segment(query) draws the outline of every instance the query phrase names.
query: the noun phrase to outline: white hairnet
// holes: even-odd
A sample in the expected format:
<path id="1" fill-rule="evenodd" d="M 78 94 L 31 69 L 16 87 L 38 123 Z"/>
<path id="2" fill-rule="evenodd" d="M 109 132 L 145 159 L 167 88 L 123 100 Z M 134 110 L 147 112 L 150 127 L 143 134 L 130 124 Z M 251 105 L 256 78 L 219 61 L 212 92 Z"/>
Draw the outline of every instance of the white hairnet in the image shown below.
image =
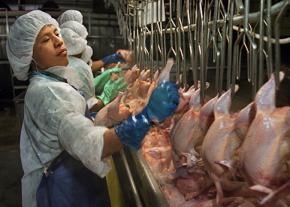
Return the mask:
<path id="1" fill-rule="evenodd" d="M 77 22 L 73 21 L 68 21 L 66 22 L 60 26 L 61 28 L 61 34 L 68 51 L 68 55 L 77 55 L 83 53 L 83 52 L 86 48 L 87 44 L 87 39 L 86 41 L 87 34 L 88 36 L 87 29 L 83 25 Z"/>
<path id="2" fill-rule="evenodd" d="M 68 55 L 77 55 L 82 53 L 85 49 L 87 44 L 87 40 L 81 37 L 76 33 L 70 29 L 64 28 L 66 29 L 61 29 L 61 34 L 63 38 L 64 42 L 66 46 Z"/>
<path id="3" fill-rule="evenodd" d="M 58 19 L 57 19 L 60 25 L 68 21 L 76 21 L 80 23 L 81 25 L 83 22 L 83 16 L 80 11 L 74 10 L 68 10 L 66 11 L 59 16 Z"/>
<path id="4" fill-rule="evenodd" d="M 62 29 L 66 29 L 64 28 L 70 29 L 76 33 L 81 37 L 85 39 L 87 38 L 88 34 L 86 27 L 80 23 L 75 21 L 68 21 L 60 25 L 61 30 Z"/>
<path id="5" fill-rule="evenodd" d="M 93 51 L 91 47 L 87 45 L 81 56 L 81 58 L 85 63 L 89 63 L 93 54 Z"/>
<path id="6" fill-rule="evenodd" d="M 11 27 L 6 46 L 7 55 L 11 66 L 15 75 L 17 79 L 22 80 L 28 80 L 28 73 L 32 59 L 33 51 L 33 46 L 35 42 L 37 36 L 41 29 L 46 25 L 53 25 L 58 27 L 58 22 L 48 14 L 39 10 L 35 10 L 19 17 Z"/>

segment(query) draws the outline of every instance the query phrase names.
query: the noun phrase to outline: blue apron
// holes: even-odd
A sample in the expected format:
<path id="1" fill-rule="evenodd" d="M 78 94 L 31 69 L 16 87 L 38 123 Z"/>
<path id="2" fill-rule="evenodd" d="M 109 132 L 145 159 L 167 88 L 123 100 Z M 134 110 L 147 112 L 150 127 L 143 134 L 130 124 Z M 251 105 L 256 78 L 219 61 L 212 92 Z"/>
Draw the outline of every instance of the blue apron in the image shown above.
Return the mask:
<path id="1" fill-rule="evenodd" d="M 105 178 L 101 178 L 86 168 L 82 163 L 71 156 L 65 151 L 52 161 L 52 162 L 46 171 L 44 172 L 37 190 L 36 194 L 37 206 L 40 207 L 110 207 L 110 202 Z M 32 73 L 32 76 L 38 75 L 58 81 L 68 82 L 64 79 L 51 73 L 42 71 Z M 90 118 L 89 109 L 86 107 L 85 117 Z"/>

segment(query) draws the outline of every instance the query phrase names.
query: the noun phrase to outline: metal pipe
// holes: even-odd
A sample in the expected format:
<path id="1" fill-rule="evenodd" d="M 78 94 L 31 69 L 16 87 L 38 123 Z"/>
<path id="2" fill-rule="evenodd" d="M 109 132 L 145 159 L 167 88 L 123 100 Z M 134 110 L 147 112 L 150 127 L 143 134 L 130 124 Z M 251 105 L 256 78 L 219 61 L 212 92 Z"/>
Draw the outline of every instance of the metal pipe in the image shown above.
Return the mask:
<path id="1" fill-rule="evenodd" d="M 267 64 L 267 73 L 268 79 L 269 79 L 272 73 L 273 67 L 273 62 L 272 49 L 272 45 L 270 41 L 267 41 L 267 47 L 268 57 L 266 58 Z M 272 35 L 272 31 L 271 16 L 270 11 L 272 2 L 271 0 L 267 0 L 267 12 L 266 16 L 267 30 L 267 39 L 270 40 Z M 290 42 L 290 37 L 289 39 L 289 44 Z"/>
<path id="2" fill-rule="evenodd" d="M 138 65 L 138 61 L 137 46 L 137 34 L 136 36 L 137 29 L 137 6 L 135 7 L 134 5 L 133 8 L 133 26 L 132 41 L 133 41 L 132 44 L 133 49 L 134 53 L 133 53 L 135 57 L 135 61 Z"/>
<path id="3" fill-rule="evenodd" d="M 158 31 L 160 38 L 159 36 L 160 40 L 160 53 L 161 57 L 162 67 L 164 67 L 166 63 L 166 49 L 164 45 L 163 35 L 162 30 L 162 19 L 164 8 L 164 0 L 161 0 L 160 5 L 161 3 L 160 10 L 159 9 L 161 16 L 160 15 L 160 20 L 159 24 L 157 24 Z M 164 36 L 166 39 L 165 35 Z"/>
<path id="4" fill-rule="evenodd" d="M 270 14 L 273 15 L 277 14 L 281 9 L 283 5 L 283 2 L 279 2 L 277 3 L 271 7 L 271 9 Z M 249 23 L 257 22 L 260 14 L 260 12 L 257 12 L 249 14 L 247 18 Z M 240 25 L 244 20 L 244 16 L 246 15 L 238 15 L 233 18 L 233 25 Z M 196 24 L 193 24 L 189 26 L 184 26 L 184 30 L 186 33 L 189 29 L 191 30 L 195 30 L 197 26 Z M 224 19 L 216 21 L 216 26 L 219 27 L 223 27 L 225 21 L 228 21 Z M 164 30 L 161 32 L 166 33 L 176 32 L 176 28 L 171 30 L 173 30 L 174 31 L 168 30 Z M 208 26 L 211 27 L 213 26 L 213 21 L 209 22 L 208 21 Z M 150 33 L 146 33 L 146 35 L 150 35 Z"/>
<path id="5" fill-rule="evenodd" d="M 257 89 L 257 46 L 255 42 L 253 40 L 249 33 L 249 0 L 245 0 L 245 9 L 244 22 L 244 26 L 245 34 L 251 46 L 250 51 L 250 55 L 251 65 L 250 69 L 252 73 L 252 78 L 251 76 L 252 84 L 252 93 L 253 97 L 255 96 Z"/>
<path id="6" fill-rule="evenodd" d="M 268 37 L 264 36 L 263 38 L 263 42 L 264 41 L 270 44 L 271 46 L 271 44 L 275 44 L 276 43 L 276 39 L 271 37 L 271 36 Z M 278 40 L 279 44 L 289 44 L 290 42 L 290 37 L 286 37 L 288 38 L 281 38 Z M 256 33 L 252 31 L 249 31 L 249 34 L 253 37 L 257 39 L 261 39 L 261 35 Z M 237 31 L 244 31 L 244 29 L 237 26 L 233 26 L 233 29 Z M 268 26 L 267 28 L 269 28 Z"/>
<path id="7" fill-rule="evenodd" d="M 141 10 L 140 9 L 140 8 L 136 1 L 135 3 L 135 8 L 134 10 L 136 18 L 135 19 L 135 36 L 134 40 L 135 42 L 135 52 L 136 64 L 137 64 L 139 68 L 141 63 L 140 60 L 140 54 L 141 50 L 140 45 L 140 24 L 141 26 L 140 18 L 139 18 Z"/>
<path id="8" fill-rule="evenodd" d="M 131 23 L 130 22 L 129 7 L 128 3 L 126 6 L 125 21 L 128 26 L 127 29 L 128 27 L 127 36 L 126 35 L 127 39 L 126 39 L 129 44 L 129 49 L 131 50 L 132 48 L 130 36 Z"/>
<path id="9" fill-rule="evenodd" d="M 215 84 L 216 92 L 219 93 L 219 85 L 220 67 L 220 52 L 217 41 L 217 24 L 216 24 L 218 17 L 219 5 L 219 1 L 215 0 L 214 10 L 213 27 L 212 42 L 213 40 L 213 61 L 216 62 L 216 67 Z"/>
<path id="10" fill-rule="evenodd" d="M 150 41 L 150 67 L 151 75 L 150 75 L 152 78 L 154 71 L 153 73 L 153 69 L 154 65 L 153 67 L 154 56 L 154 52 L 153 48 L 154 42 L 154 38 L 153 33 L 154 35 L 153 30 L 154 32 L 153 20 L 154 16 L 153 3 L 155 2 L 151 1 L 151 34 L 150 38 L 151 36 Z M 149 3 L 150 2 L 147 2 L 147 6 Z"/>
<path id="11" fill-rule="evenodd" d="M 213 21 L 212 34 L 212 40 L 214 45 L 213 50 L 213 62 L 217 61 L 216 60 L 216 56 L 214 56 L 218 53 L 216 51 L 217 49 L 217 30 L 216 32 L 217 28 L 216 24 L 218 17 L 218 7 L 219 5 L 217 0 L 213 1 L 215 2 L 214 9 Z"/>
<path id="12" fill-rule="evenodd" d="M 234 7 L 234 3 L 233 0 L 230 0 L 229 2 L 228 9 L 230 10 L 229 12 L 229 16 L 228 33 L 229 35 L 227 55 L 227 89 L 230 87 L 231 82 L 232 64 L 232 58 L 233 52 L 232 54 L 233 44 L 233 30 L 231 29 L 233 26 Z M 232 94 L 234 94 L 234 90 L 233 89 Z"/>
<path id="13" fill-rule="evenodd" d="M 239 47 L 240 41 L 241 41 L 243 36 L 243 32 L 241 32 L 238 36 L 234 44 L 233 49 L 233 71 L 231 79 L 232 86 L 232 90 L 233 90 L 233 86 L 236 78 L 236 74 L 235 73 L 238 67 L 239 59 Z"/>
<path id="14" fill-rule="evenodd" d="M 242 0 L 235 0 L 237 10 L 239 11 L 237 12 L 244 13 L 244 6 Z"/>
<path id="15" fill-rule="evenodd" d="M 194 82 L 194 84 L 196 80 L 194 80 L 198 77 L 195 77 L 194 66 L 194 56 L 193 41 L 192 32 L 190 31 L 188 31 L 189 48 L 190 58 L 190 62 L 192 70 L 192 74 Z M 188 0 L 186 2 L 186 12 L 188 24 L 189 26 L 191 23 L 191 17 L 190 10 L 191 12 L 190 8 L 191 8 L 190 2 L 192 1 Z M 194 2 L 191 3 L 194 4 Z"/>
<path id="16" fill-rule="evenodd" d="M 220 86 L 219 90 L 220 92 L 223 91 L 223 84 L 225 64 L 226 42 L 227 23 L 227 21 L 224 21 L 222 36 L 221 43 L 222 47 L 221 45 L 221 63 L 219 79 L 220 83 L 219 81 L 219 88 Z M 225 15 L 224 13 L 225 16 L 224 19 L 227 19 L 228 14 L 225 11 Z M 223 4 L 221 1 L 220 3 L 223 8 Z"/>
<path id="17" fill-rule="evenodd" d="M 179 47 L 181 44 L 181 38 L 180 27 L 183 27 L 179 25 L 180 23 L 179 24 L 180 10 L 180 0 L 176 0 L 176 25 L 177 25 L 176 29 L 177 29 L 175 33 L 174 34 L 175 40 L 174 42 L 176 54 L 176 66 L 177 72 L 176 77 L 177 77 L 176 81 L 179 83 L 183 82 L 182 81 L 181 77 L 182 77 L 181 73 L 180 60 L 180 51 Z"/>
<path id="18" fill-rule="evenodd" d="M 205 84 L 206 78 L 205 76 L 207 64 L 206 55 L 206 51 L 207 45 L 206 47 L 207 31 L 207 11 L 208 1 L 206 0 L 204 2 L 204 9 L 202 9 L 202 5 L 203 1 L 201 0 L 199 4 L 200 13 L 201 21 L 201 31 L 200 29 L 201 35 L 201 53 L 200 60 L 201 58 L 200 71 L 200 96 L 201 104 L 205 103 L 204 102 L 205 96 Z"/>
<path id="19" fill-rule="evenodd" d="M 159 33 L 155 33 L 155 36 L 154 34 L 156 44 L 154 44 L 155 48 L 155 59 L 157 68 L 158 70 L 159 60 L 159 50 L 161 50 L 160 46 L 159 35 L 161 33 L 157 32 Z M 159 27 L 159 20 L 160 22 L 159 17 L 160 19 L 159 15 L 160 16 L 159 10 L 160 12 L 159 7 L 159 1 L 157 0 L 156 9 L 155 7 L 156 17 L 156 27 L 160 32 Z M 151 74 L 151 77 L 153 77 L 153 74 Z M 151 71 L 154 72 L 156 71 Z"/>
<path id="20" fill-rule="evenodd" d="M 170 32 L 170 48 L 166 56 L 166 59 L 170 58 L 169 57 L 169 53 L 170 55 L 171 51 L 176 58 L 176 56 L 177 55 L 175 49 L 173 47 L 174 43 L 173 45 L 173 26 L 175 31 L 176 26 L 173 21 L 172 16 L 172 0 L 169 0 L 169 6 L 170 18 L 168 24 L 169 24 Z"/>
<path id="21" fill-rule="evenodd" d="M 263 38 L 264 36 L 264 11 L 263 13 L 264 9 L 265 5 L 264 6 L 265 0 L 260 0 L 260 11 L 259 28 L 259 33 L 261 37 L 259 41 L 259 67 L 258 84 L 258 88 L 260 88 L 261 87 L 263 83 L 264 73 L 264 54 L 263 56 L 264 44 Z"/>
<path id="22" fill-rule="evenodd" d="M 192 31 L 194 32 L 195 47 L 194 48 L 195 53 L 194 54 L 194 64 L 193 68 L 194 78 L 194 86 L 197 90 L 198 86 L 198 72 L 199 58 L 198 58 L 200 53 L 199 52 L 199 34 L 197 30 Z M 199 9 L 197 2 L 195 1 L 193 1 L 194 21 L 197 26 L 199 26 L 200 23 L 199 22 L 198 7 Z"/>
<path id="23" fill-rule="evenodd" d="M 206 38 L 206 51 L 205 56 L 206 64 L 205 77 L 205 82 L 206 80 L 207 82 L 208 67 L 209 60 L 208 62 L 209 55 L 209 52 L 212 46 L 211 35 L 211 31 L 207 24 L 208 22 L 212 20 L 212 12 L 211 8 L 212 8 L 214 4 L 214 0 L 208 0 L 207 9 L 206 7 L 207 16 L 206 29 L 207 33 Z M 205 83 L 205 91 L 206 93 L 206 81 Z"/>
<path id="24" fill-rule="evenodd" d="M 176 44 L 178 49 L 177 50 L 177 67 L 178 75 L 182 74 L 182 79 L 179 79 L 179 81 L 182 81 L 184 85 L 185 83 L 186 85 L 186 76 L 185 72 L 184 63 L 185 58 L 182 49 L 182 38 L 184 41 L 184 36 L 183 25 L 181 19 L 181 2 L 180 0 L 176 0 L 177 15 L 177 19 L 178 30 L 176 34 L 177 34 L 177 42 Z"/>
<path id="25" fill-rule="evenodd" d="M 126 173 L 129 180 L 129 183 L 133 192 L 132 193 L 136 206 L 141 207 L 143 206 L 142 203 L 141 199 L 138 193 L 137 188 L 136 186 L 131 172 L 130 169 L 127 159 L 124 153 L 124 151 L 121 151 L 120 153 L 122 161 L 123 161 Z"/>
<path id="26" fill-rule="evenodd" d="M 290 3 L 290 1 L 288 0 L 284 0 L 283 3 L 284 3 L 282 8 L 281 10 L 277 16 L 275 20 L 275 37 L 276 41 L 275 46 L 275 73 L 276 87 L 278 87 L 279 83 L 279 73 L 281 65 L 280 54 L 280 45 L 278 39 L 279 41 L 280 35 L 280 21 L 285 12 L 288 7 Z"/>
<path id="27" fill-rule="evenodd" d="M 182 26 L 181 28 L 182 36 L 182 51 L 181 49 L 182 55 L 181 53 L 182 61 L 182 68 L 184 77 L 183 78 L 185 86 L 186 88 L 188 83 L 187 77 L 188 73 L 188 68 L 186 64 L 186 48 L 185 39 L 186 39 L 184 30 L 183 29 L 183 24 L 185 16 L 184 18 L 184 16 L 186 15 L 182 15 L 182 21 L 180 18 L 180 22 Z M 182 14 L 184 14 L 186 11 L 186 4 L 184 4 L 182 10 Z"/>
<path id="28" fill-rule="evenodd" d="M 141 45 L 140 51 L 141 53 L 140 60 L 141 64 L 140 65 L 141 69 L 145 69 L 144 68 L 145 50 L 144 45 L 145 45 L 144 41 L 145 37 L 144 26 L 145 25 L 144 20 L 144 3 L 142 0 L 141 5 L 141 9 L 142 7 L 141 14 L 141 39 L 140 37 Z"/>

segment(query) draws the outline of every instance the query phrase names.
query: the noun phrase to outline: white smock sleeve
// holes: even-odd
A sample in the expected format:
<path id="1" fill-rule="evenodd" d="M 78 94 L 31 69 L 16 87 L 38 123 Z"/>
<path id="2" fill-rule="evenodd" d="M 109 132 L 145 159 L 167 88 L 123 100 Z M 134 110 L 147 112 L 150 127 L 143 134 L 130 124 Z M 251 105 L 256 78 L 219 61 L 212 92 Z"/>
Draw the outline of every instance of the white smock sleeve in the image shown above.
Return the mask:
<path id="1" fill-rule="evenodd" d="M 91 170 L 103 178 L 107 174 L 110 169 L 108 165 L 107 161 L 102 160 L 103 144 L 104 146 L 103 135 L 107 128 L 98 126 L 94 126 L 93 122 L 85 117 L 81 114 L 76 112 L 71 112 L 64 117 L 61 122 L 58 132 L 59 137 L 61 143 L 66 150 L 74 157 L 82 161 L 83 164 Z"/>
<path id="2" fill-rule="evenodd" d="M 103 145 L 104 145 L 103 134 L 108 128 L 94 125 L 92 121 L 84 116 L 86 108 L 86 101 L 76 90 L 66 83 L 60 82 L 51 82 L 45 86 L 45 84 L 38 87 L 39 93 L 41 93 L 37 99 L 39 104 L 36 108 L 40 108 L 38 116 L 42 116 L 40 126 L 47 133 L 56 135 L 60 144 L 60 147 L 64 148 L 70 155 L 79 160 L 88 168 L 99 176 L 104 177 L 110 169 L 109 165 L 105 159 L 102 159 Z"/>

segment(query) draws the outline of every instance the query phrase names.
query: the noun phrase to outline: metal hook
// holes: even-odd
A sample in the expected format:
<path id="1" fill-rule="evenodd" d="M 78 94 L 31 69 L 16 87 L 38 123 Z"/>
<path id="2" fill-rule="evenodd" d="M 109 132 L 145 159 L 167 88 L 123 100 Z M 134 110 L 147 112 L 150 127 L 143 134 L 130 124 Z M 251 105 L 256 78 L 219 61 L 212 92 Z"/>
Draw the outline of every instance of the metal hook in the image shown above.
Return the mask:
<path id="1" fill-rule="evenodd" d="M 229 12 L 228 16 L 229 20 L 228 27 L 228 43 L 227 60 L 227 88 L 229 88 L 231 83 L 232 64 L 233 40 L 233 24 L 234 8 L 234 4 L 233 0 L 230 0 L 228 4 L 228 8 Z M 232 94 L 234 94 L 234 90 L 232 90 Z"/>
<path id="2" fill-rule="evenodd" d="M 248 25 L 249 19 L 249 0 L 245 0 L 245 7 L 244 24 L 244 28 L 245 34 L 251 46 L 250 49 L 250 56 L 251 64 L 252 78 L 251 76 L 252 81 L 252 85 L 253 85 L 252 89 L 252 93 L 253 97 L 255 96 L 257 89 L 257 46 L 253 39 L 252 38 L 249 32 L 249 23 Z"/>
<path id="3" fill-rule="evenodd" d="M 264 47 L 264 39 L 263 41 L 264 35 L 264 20 L 263 22 L 264 14 L 264 10 L 265 4 L 264 6 L 265 0 L 260 0 L 260 11 L 259 28 L 260 37 L 259 44 L 259 67 L 258 84 L 258 88 L 260 88 L 261 87 L 263 83 L 264 73 L 264 57 L 263 53 Z"/>
<path id="4" fill-rule="evenodd" d="M 173 54 L 176 58 L 176 54 L 177 55 L 173 45 L 174 45 L 173 42 L 173 27 L 175 31 L 176 30 L 176 26 L 172 18 L 172 0 L 169 1 L 170 5 L 169 3 L 170 17 L 169 22 L 167 24 L 165 28 L 165 30 L 168 30 L 168 26 L 170 29 L 170 48 L 166 56 L 166 59 L 168 59 L 170 54 L 173 53 Z"/>
<path id="5" fill-rule="evenodd" d="M 195 52 L 193 46 L 193 36 L 191 30 L 189 30 L 188 33 L 189 46 L 190 60 L 192 71 L 192 73 L 194 84 L 198 85 L 197 84 L 197 69 L 195 68 L 194 59 L 194 54 Z M 191 24 L 191 18 L 190 9 L 191 7 L 190 2 L 192 2 L 193 6 L 193 10 L 194 12 L 195 2 L 196 1 L 193 1 L 187 0 L 186 5 L 186 12 L 188 24 L 188 28 Z M 194 21 L 194 17 L 193 15 L 193 19 Z"/>
<path id="6" fill-rule="evenodd" d="M 271 5 L 272 1 L 271 0 L 267 0 L 267 11 L 266 18 L 267 28 L 267 32 L 266 30 L 267 36 L 269 41 L 267 41 L 267 47 L 268 57 L 266 58 L 267 62 L 267 75 L 269 79 L 271 75 L 273 70 L 273 62 L 272 49 L 272 45 L 270 40 L 272 35 L 271 20 Z"/>
<path id="7" fill-rule="evenodd" d="M 223 4 L 222 1 L 220 1 L 221 11 L 224 11 L 224 16 L 223 29 L 221 41 L 221 62 L 219 78 L 219 87 L 218 91 L 221 92 L 222 92 L 223 88 L 224 70 L 225 68 L 225 57 L 226 51 L 225 53 L 226 47 L 226 41 L 227 23 L 227 12 L 226 12 Z"/>

